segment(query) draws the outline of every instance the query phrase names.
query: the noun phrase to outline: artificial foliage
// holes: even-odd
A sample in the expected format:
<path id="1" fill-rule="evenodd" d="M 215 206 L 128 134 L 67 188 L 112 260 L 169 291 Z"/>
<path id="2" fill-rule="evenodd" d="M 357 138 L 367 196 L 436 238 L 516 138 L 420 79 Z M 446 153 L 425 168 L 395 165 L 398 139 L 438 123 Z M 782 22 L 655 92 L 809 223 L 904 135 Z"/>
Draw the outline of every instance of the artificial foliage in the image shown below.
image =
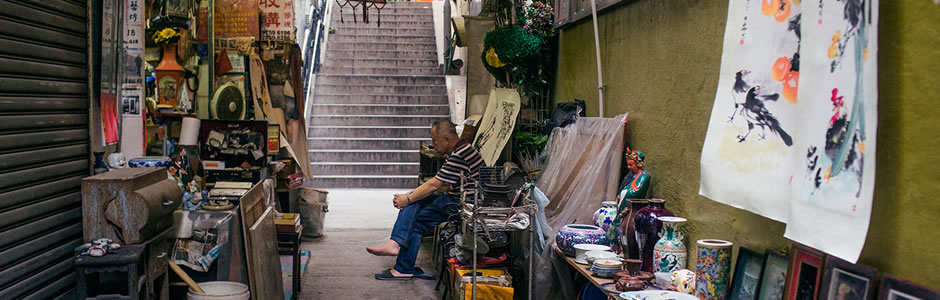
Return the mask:
<path id="1" fill-rule="evenodd" d="M 154 33 L 152 37 L 154 42 L 158 44 L 168 44 L 174 42 L 179 39 L 180 35 L 177 31 L 172 28 L 167 27 Z"/>
<path id="2" fill-rule="evenodd" d="M 480 57 L 486 68 L 502 86 L 511 87 L 520 87 L 523 95 L 545 82 L 541 78 L 541 71 L 538 59 L 542 53 L 544 41 L 538 36 L 530 33 L 521 26 L 508 26 L 497 28 L 487 33 L 484 40 L 484 50 Z"/>

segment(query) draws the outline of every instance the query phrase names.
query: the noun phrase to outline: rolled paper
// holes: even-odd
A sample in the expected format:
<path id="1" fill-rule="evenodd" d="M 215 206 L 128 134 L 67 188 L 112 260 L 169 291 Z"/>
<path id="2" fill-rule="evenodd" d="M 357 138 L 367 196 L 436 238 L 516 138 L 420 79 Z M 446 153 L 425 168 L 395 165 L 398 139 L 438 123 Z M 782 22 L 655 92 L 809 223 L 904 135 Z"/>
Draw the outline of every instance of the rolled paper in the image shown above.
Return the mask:
<path id="1" fill-rule="evenodd" d="M 182 123 L 180 135 L 179 145 L 191 146 L 198 145 L 198 140 L 200 125 L 200 119 L 195 118 L 191 117 L 184 117 Z"/>
<path id="2" fill-rule="evenodd" d="M 732 243 L 727 241 L 711 239 L 697 240 L 697 251 L 695 295 L 700 299 L 708 300 L 712 299 L 723 300 L 728 298 L 728 289 L 730 281 Z"/>

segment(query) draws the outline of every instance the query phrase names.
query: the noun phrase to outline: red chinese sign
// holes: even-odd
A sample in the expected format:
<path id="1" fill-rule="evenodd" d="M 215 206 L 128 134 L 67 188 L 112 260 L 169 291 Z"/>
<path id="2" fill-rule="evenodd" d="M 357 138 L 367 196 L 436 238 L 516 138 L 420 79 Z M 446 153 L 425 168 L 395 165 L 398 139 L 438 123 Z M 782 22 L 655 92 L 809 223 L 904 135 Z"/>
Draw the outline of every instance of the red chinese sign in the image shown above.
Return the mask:
<path id="1" fill-rule="evenodd" d="M 215 4 L 214 29 L 216 38 L 254 37 L 255 39 L 259 39 L 259 0 L 220 0 L 216 0 Z M 266 0 L 260 0 L 262 3 Z"/>

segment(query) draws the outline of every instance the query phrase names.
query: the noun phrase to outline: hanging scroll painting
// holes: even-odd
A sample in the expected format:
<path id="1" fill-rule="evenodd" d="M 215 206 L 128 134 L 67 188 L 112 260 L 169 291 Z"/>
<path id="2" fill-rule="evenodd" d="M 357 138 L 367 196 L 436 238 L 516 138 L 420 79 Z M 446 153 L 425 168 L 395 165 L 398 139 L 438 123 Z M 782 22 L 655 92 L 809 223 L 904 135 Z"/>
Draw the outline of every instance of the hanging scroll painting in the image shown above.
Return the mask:
<path id="1" fill-rule="evenodd" d="M 877 120 L 877 40 L 878 0 L 816 0 L 804 2 L 806 21 L 803 25 L 805 36 L 802 52 L 804 70 L 799 97 L 806 100 L 801 106 L 804 139 L 794 146 L 803 154 L 794 176 L 793 192 L 795 201 L 790 206 L 791 217 L 787 224 L 786 237 L 851 262 L 856 261 L 864 244 L 870 219 L 875 175 L 875 144 Z"/>
<path id="2" fill-rule="evenodd" d="M 785 195 L 789 193 L 793 162 L 797 159 L 793 146 L 800 114 L 797 108 L 799 101 L 797 91 L 800 71 L 801 9 L 799 0 L 730 0 L 719 82 L 702 156 L 700 194 L 716 201 L 747 210 L 781 222 L 787 221 L 788 199 Z"/>

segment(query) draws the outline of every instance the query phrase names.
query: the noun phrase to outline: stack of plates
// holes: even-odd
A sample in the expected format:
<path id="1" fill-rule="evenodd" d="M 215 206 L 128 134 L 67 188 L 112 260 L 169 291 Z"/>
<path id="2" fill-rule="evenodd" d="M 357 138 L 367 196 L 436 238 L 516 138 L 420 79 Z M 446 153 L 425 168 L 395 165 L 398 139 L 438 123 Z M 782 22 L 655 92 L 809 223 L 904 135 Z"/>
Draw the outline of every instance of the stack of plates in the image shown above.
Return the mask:
<path id="1" fill-rule="evenodd" d="M 595 260 L 593 264 L 590 269 L 597 277 L 611 278 L 613 272 L 617 271 L 622 269 L 622 265 L 621 261 L 617 260 L 609 259 L 598 259 L 600 260 Z"/>

